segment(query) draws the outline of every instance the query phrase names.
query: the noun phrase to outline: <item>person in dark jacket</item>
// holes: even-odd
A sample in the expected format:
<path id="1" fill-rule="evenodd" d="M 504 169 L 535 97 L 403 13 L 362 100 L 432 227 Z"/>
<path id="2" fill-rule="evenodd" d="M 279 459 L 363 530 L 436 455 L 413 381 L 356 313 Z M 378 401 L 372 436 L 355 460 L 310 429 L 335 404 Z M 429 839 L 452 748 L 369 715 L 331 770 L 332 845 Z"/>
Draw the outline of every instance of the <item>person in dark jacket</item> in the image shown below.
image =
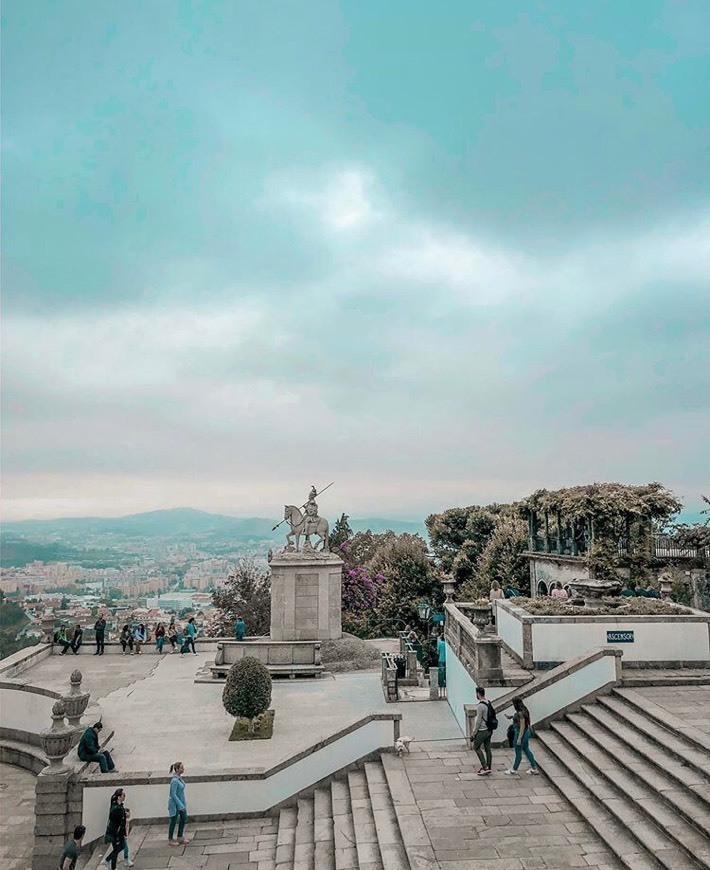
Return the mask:
<path id="1" fill-rule="evenodd" d="M 99 763 L 101 771 L 103 773 L 115 771 L 115 765 L 109 751 L 105 750 L 101 751 L 99 741 L 99 733 L 102 728 L 102 722 L 97 722 L 92 726 L 88 727 L 84 732 L 80 740 L 77 748 L 78 756 L 82 761 Z"/>
<path id="2" fill-rule="evenodd" d="M 125 791 L 121 787 L 112 794 L 108 822 L 104 839 L 105 843 L 111 843 L 112 848 L 110 853 L 105 860 L 109 862 L 111 870 L 115 870 L 119 854 L 124 851 L 127 833 L 127 817 L 124 805 L 125 797 Z"/>
<path id="3" fill-rule="evenodd" d="M 74 630 L 71 642 L 71 647 L 73 654 L 78 654 L 78 653 L 83 641 L 83 630 L 80 624 L 77 623 Z"/>
<path id="4" fill-rule="evenodd" d="M 94 626 L 96 637 L 96 648 L 95 655 L 104 655 L 106 620 L 102 614 L 100 614 Z"/>

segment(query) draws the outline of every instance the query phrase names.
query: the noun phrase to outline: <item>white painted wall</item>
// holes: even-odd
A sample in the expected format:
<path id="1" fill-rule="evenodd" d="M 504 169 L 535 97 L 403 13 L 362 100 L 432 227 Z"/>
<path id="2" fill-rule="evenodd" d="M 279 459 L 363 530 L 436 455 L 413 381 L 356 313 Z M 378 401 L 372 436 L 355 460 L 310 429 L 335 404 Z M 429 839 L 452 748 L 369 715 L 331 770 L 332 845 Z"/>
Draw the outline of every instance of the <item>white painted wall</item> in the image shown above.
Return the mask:
<path id="1" fill-rule="evenodd" d="M 37 734 L 50 727 L 52 723 L 51 715 L 52 707 L 57 699 L 46 695 L 25 691 L 0 688 L 0 723 L 2 727 L 25 731 Z"/>
<path id="2" fill-rule="evenodd" d="M 523 656 L 523 625 L 517 618 L 504 608 L 499 606 L 496 600 L 496 630 L 498 634 L 507 646 L 522 660 Z"/>
<path id="3" fill-rule="evenodd" d="M 600 617 L 598 622 L 558 622 L 546 623 L 541 620 L 534 620 L 532 626 L 533 662 L 563 662 L 575 657 L 594 647 L 617 648 L 623 650 L 625 662 L 632 661 L 710 661 L 710 642 L 707 622 L 677 622 L 663 621 L 662 617 L 654 617 L 642 622 Z M 607 634 L 609 630 L 634 632 L 634 643 L 607 643 Z"/>
<path id="4" fill-rule="evenodd" d="M 475 688 L 476 684 L 472 677 L 447 643 L 446 648 L 446 666 L 447 700 L 463 735 L 466 727 L 466 717 L 464 709 L 464 704 L 472 704 L 476 702 Z M 487 699 L 494 702 L 496 698 L 510 691 L 507 687 L 485 687 Z"/>
<path id="5" fill-rule="evenodd" d="M 212 781 L 188 781 L 186 791 L 188 815 L 263 812 L 372 752 L 391 747 L 394 742 L 393 720 L 372 720 L 367 723 L 264 779 Z M 134 820 L 164 816 L 167 824 L 167 809 L 169 785 L 165 783 L 134 785 L 126 783 L 126 803 Z M 84 789 L 82 822 L 87 828 L 86 840 L 90 841 L 104 834 L 111 795 L 115 789 L 115 784 L 103 786 L 97 777 L 97 786 L 87 784 Z"/>

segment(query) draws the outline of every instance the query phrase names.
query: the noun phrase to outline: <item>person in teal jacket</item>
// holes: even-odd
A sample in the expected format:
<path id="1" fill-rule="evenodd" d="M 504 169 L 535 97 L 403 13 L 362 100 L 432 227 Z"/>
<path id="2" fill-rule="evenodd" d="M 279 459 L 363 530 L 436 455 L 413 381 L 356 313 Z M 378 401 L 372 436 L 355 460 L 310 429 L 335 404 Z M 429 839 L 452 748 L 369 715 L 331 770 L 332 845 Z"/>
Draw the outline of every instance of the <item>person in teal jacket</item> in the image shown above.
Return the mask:
<path id="1" fill-rule="evenodd" d="M 235 625 L 235 636 L 237 641 L 243 641 L 246 631 L 246 626 L 244 621 L 242 617 L 238 615 Z"/>
<path id="2" fill-rule="evenodd" d="M 87 762 L 95 762 L 99 764 L 102 773 L 110 772 L 115 770 L 115 765 L 109 751 L 108 750 L 100 751 L 99 738 L 99 733 L 102 728 L 102 723 L 99 721 L 92 726 L 87 728 L 84 732 L 77 747 L 77 752 L 80 760 Z"/>
<path id="3" fill-rule="evenodd" d="M 183 763 L 178 761 L 171 765 L 170 771 L 172 775 L 170 784 L 168 804 L 168 812 L 170 819 L 168 841 L 170 845 L 182 845 L 190 841 L 184 837 L 184 830 L 187 819 L 187 810 L 185 793 L 184 768 Z M 176 824 L 178 828 L 178 837 L 174 838 Z"/>

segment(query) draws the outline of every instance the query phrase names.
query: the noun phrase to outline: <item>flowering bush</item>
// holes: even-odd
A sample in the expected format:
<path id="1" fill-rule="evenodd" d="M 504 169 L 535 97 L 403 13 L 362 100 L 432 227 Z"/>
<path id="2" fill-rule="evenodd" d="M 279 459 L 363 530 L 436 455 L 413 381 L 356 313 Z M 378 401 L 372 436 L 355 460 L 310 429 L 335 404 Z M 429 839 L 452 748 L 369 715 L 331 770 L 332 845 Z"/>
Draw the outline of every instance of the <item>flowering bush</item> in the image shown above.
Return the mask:
<path id="1" fill-rule="evenodd" d="M 347 613 L 359 613 L 374 608 L 377 602 L 378 595 L 385 581 L 384 575 L 377 573 L 371 574 L 360 565 L 352 568 L 344 570 L 342 584 L 342 599 L 343 611 Z"/>

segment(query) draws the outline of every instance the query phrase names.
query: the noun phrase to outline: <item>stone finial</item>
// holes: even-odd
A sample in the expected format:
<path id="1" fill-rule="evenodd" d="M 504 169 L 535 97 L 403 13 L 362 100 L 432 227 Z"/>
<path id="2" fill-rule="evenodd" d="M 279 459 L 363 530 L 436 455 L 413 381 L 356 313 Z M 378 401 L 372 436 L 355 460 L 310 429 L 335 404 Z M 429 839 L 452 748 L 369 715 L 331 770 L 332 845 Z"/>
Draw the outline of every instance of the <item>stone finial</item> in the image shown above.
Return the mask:
<path id="1" fill-rule="evenodd" d="M 64 700 L 60 699 L 53 704 L 52 711 L 52 727 L 40 733 L 40 737 L 43 750 L 49 761 L 48 765 L 41 773 L 45 775 L 66 773 L 69 769 L 63 762 L 72 745 L 74 730 L 65 723 L 66 708 Z"/>
<path id="2" fill-rule="evenodd" d="M 441 581 L 446 602 L 451 602 L 453 599 L 455 588 L 455 582 L 452 574 L 445 574 Z"/>
<path id="3" fill-rule="evenodd" d="M 75 733 L 81 731 L 81 717 L 87 708 L 90 696 L 89 692 L 81 693 L 82 672 L 76 668 L 70 675 L 70 687 L 69 694 L 63 697 L 63 701 L 66 715 L 69 725 Z"/>

